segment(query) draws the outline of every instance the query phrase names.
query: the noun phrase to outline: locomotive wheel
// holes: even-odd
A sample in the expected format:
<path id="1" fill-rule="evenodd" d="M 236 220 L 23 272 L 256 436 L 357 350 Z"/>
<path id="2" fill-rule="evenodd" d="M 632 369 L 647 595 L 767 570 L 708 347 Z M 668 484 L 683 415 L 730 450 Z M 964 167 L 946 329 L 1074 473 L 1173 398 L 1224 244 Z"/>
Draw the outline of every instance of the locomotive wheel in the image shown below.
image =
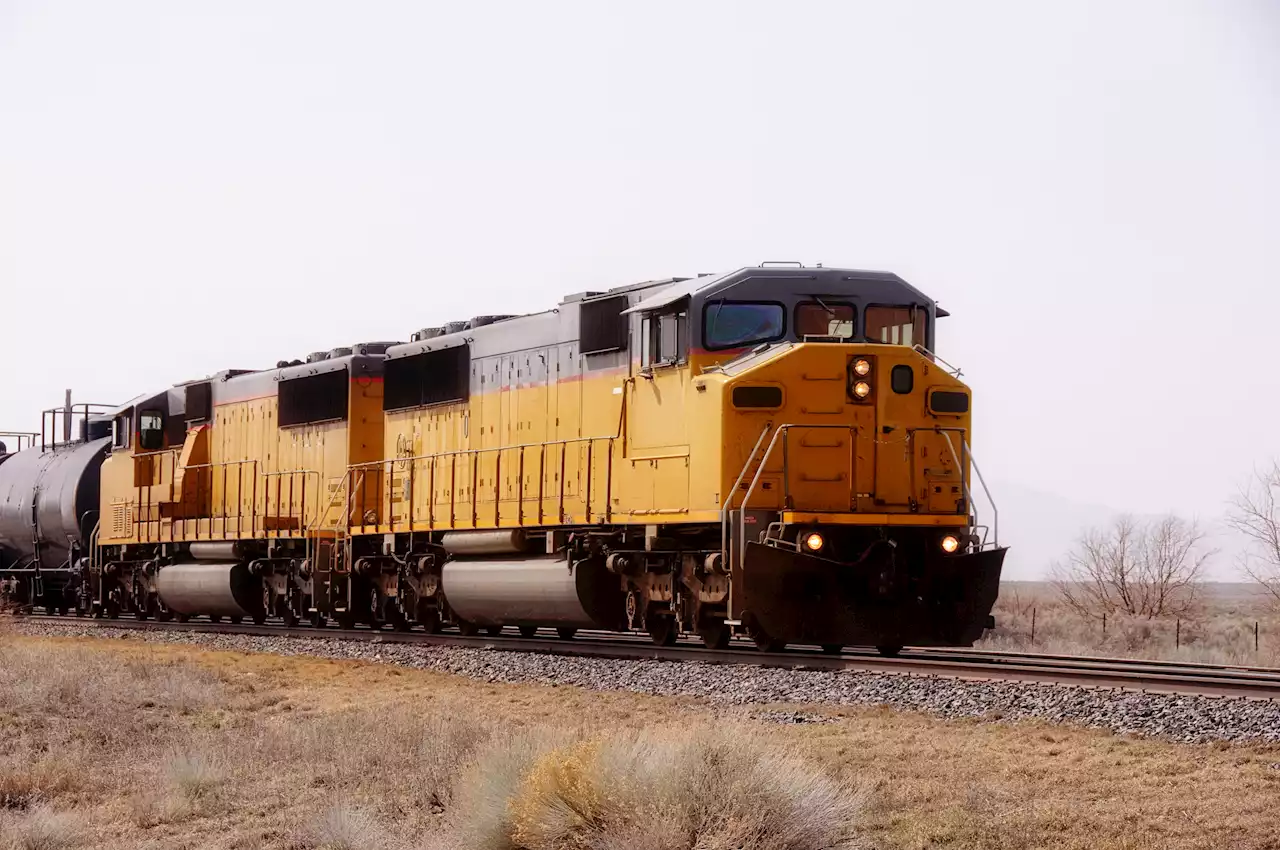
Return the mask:
<path id="1" fill-rule="evenodd" d="M 175 614 L 176 621 L 180 623 L 184 623 L 189 622 L 190 618 L 190 614 L 180 613 Z"/>
<path id="2" fill-rule="evenodd" d="M 442 628 L 442 624 L 438 608 L 423 604 L 419 606 L 417 619 L 428 634 L 435 634 L 440 632 Z"/>
<path id="3" fill-rule="evenodd" d="M 722 618 L 707 618 L 703 619 L 699 627 L 698 632 L 705 646 L 710 649 L 724 650 L 729 646 L 732 631 Z"/>
<path id="4" fill-rule="evenodd" d="M 210 622 L 215 624 L 219 623 L 222 619 L 222 615 L 209 615 Z M 232 617 L 230 621 L 234 624 L 237 624 L 241 621 L 239 617 Z"/>
<path id="5" fill-rule="evenodd" d="M 476 624 L 460 619 L 457 622 L 457 626 L 460 633 L 464 636 L 476 636 L 479 632 L 479 628 Z"/>
<path id="6" fill-rule="evenodd" d="M 786 642 L 772 637 L 757 626 L 752 626 L 749 630 L 749 634 L 759 650 L 763 652 L 777 653 L 783 651 L 786 646 Z"/>
<path id="7" fill-rule="evenodd" d="M 345 630 L 351 630 L 355 628 L 355 617 L 348 612 L 344 612 L 337 615 L 335 619 L 339 628 Z"/>
<path id="8" fill-rule="evenodd" d="M 294 611 L 292 607 L 285 607 L 283 614 L 283 619 L 287 628 L 295 628 L 299 623 L 300 619 L 298 614 Z"/>
<path id="9" fill-rule="evenodd" d="M 239 625 L 244 619 L 240 616 L 230 616 L 228 619 L 231 624 L 235 625 Z M 211 622 L 217 622 L 221 617 L 211 617 Z"/>
<path id="10" fill-rule="evenodd" d="M 498 636 L 502 634 L 504 626 L 496 625 L 494 626 L 489 626 L 484 629 L 485 633 L 490 636 Z"/>
<path id="11" fill-rule="evenodd" d="M 173 612 L 169 609 L 162 609 L 156 612 L 156 618 L 158 622 L 170 622 L 173 618 Z"/>
<path id="12" fill-rule="evenodd" d="M 876 648 L 880 655 L 887 657 L 895 657 L 899 655 L 903 648 L 901 645 L 879 645 Z"/>
<path id="13" fill-rule="evenodd" d="M 119 603 L 114 601 L 108 601 L 105 606 L 106 610 L 106 616 L 110 619 L 118 619 L 121 613 Z"/>
<path id="14" fill-rule="evenodd" d="M 557 629 L 558 637 L 564 640 L 571 640 L 576 636 L 577 629 L 573 627 L 562 627 Z"/>
<path id="15" fill-rule="evenodd" d="M 148 613 L 146 609 L 141 607 L 139 607 L 134 610 L 134 614 L 135 618 L 139 621 L 145 621 L 148 617 Z"/>
<path id="16" fill-rule="evenodd" d="M 646 629 L 653 643 L 659 646 L 673 646 L 677 642 L 678 634 L 678 629 L 674 618 L 670 616 L 652 616 L 646 618 Z"/>
<path id="17" fill-rule="evenodd" d="M 261 625 L 265 623 L 268 615 L 264 612 L 257 612 L 252 615 L 252 619 L 253 623 L 257 625 Z"/>
<path id="18" fill-rule="evenodd" d="M 527 626 L 519 626 L 519 632 L 522 637 L 527 639 L 535 637 L 538 630 L 537 626 Z"/>
<path id="19" fill-rule="evenodd" d="M 841 654 L 844 648 L 842 644 L 823 644 L 821 647 L 823 653 L 830 655 L 837 655 Z"/>
<path id="20" fill-rule="evenodd" d="M 327 617 L 318 611 L 311 614 L 310 619 L 310 623 L 312 627 L 320 629 L 327 627 Z"/>

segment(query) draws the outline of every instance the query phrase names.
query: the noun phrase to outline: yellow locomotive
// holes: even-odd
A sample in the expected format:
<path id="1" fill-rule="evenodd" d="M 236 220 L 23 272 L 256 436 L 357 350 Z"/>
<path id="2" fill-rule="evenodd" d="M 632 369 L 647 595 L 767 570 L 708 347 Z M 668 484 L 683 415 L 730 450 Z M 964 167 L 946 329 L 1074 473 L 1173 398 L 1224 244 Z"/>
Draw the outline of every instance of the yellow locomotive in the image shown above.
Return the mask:
<path id="1" fill-rule="evenodd" d="M 971 392 L 932 350 L 940 311 L 932 300 L 892 273 L 766 265 L 715 276 L 665 280 L 568 296 L 550 311 L 522 316 L 484 316 L 418 331 L 410 342 L 364 344 L 279 364 L 275 370 L 224 373 L 143 397 L 93 418 L 85 433 L 112 423 L 100 474 L 100 515 L 82 552 L 81 604 L 107 615 L 247 617 L 411 628 L 533 632 L 546 626 L 569 638 L 577 629 L 644 630 L 660 645 L 695 632 L 710 646 L 725 647 L 734 633 L 749 634 L 759 646 L 866 644 L 891 654 L 905 645 L 969 645 L 989 623 L 1005 551 L 979 519 L 971 454 Z"/>

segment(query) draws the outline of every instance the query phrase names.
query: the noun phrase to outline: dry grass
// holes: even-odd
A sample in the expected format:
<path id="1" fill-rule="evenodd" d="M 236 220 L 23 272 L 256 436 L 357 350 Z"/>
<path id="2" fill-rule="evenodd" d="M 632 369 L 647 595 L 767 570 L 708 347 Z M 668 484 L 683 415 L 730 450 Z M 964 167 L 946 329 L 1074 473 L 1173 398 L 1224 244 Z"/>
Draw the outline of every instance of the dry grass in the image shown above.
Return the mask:
<path id="1" fill-rule="evenodd" d="M 1049 583 L 1029 582 L 1004 583 L 994 612 L 998 628 L 986 634 L 977 646 L 987 649 L 1075 655 L 1118 656 L 1201 663 L 1280 667 L 1280 619 L 1254 594 L 1229 586 L 1208 586 L 1199 615 L 1187 619 L 1111 616 L 1106 620 L 1084 618 L 1069 608 Z M 1259 629 L 1259 643 L 1255 650 L 1254 623 Z"/>
<path id="2" fill-rule="evenodd" d="M 572 688 L 496 685 L 372 664 L 212 652 L 122 641 L 12 639 L 0 643 L 0 758 L 10 790 L 0 810 L 0 847 L 194 848 L 308 850 L 650 850 L 756 848 L 1101 848 L 1262 847 L 1280 831 L 1280 750 L 1265 747 L 1181 746 L 1047 726 L 947 722 L 884 710 L 839 711 L 831 723 L 789 728 L 714 713 L 690 701 L 580 691 Z"/>
<path id="3" fill-rule="evenodd" d="M 81 832 L 81 824 L 77 815 L 57 811 L 41 806 L 28 810 L 5 825 L 3 834 L 4 847 L 14 850 L 67 850 L 78 845 Z"/>

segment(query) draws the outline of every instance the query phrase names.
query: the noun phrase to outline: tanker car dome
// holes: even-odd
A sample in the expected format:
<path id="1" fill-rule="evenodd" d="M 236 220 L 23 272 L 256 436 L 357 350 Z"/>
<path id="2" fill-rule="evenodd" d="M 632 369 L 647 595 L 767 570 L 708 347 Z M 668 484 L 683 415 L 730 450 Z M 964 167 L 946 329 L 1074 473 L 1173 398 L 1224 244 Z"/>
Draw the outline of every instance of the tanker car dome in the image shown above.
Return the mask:
<path id="1" fill-rule="evenodd" d="M 306 359 L 306 363 L 313 363 L 323 361 L 329 359 L 331 353 L 327 351 L 316 351 L 318 352 L 313 352 L 307 355 Z"/>
<path id="2" fill-rule="evenodd" d="M 420 330 L 411 335 L 411 341 L 416 342 L 431 339 L 442 335 L 446 332 L 443 327 L 428 327 Z"/>
<path id="3" fill-rule="evenodd" d="M 338 347 L 331 350 L 329 353 L 329 358 L 336 358 L 348 356 L 353 353 L 353 349 L 350 347 Z"/>
<path id="4" fill-rule="evenodd" d="M 486 315 L 474 317 L 470 323 L 471 328 L 475 328 L 491 324 L 513 318 L 509 313 L 502 315 Z"/>
<path id="5" fill-rule="evenodd" d="M 469 325 L 469 323 L 465 321 L 452 321 L 446 323 L 444 326 L 444 334 L 451 334 L 460 332 L 467 329 Z"/>

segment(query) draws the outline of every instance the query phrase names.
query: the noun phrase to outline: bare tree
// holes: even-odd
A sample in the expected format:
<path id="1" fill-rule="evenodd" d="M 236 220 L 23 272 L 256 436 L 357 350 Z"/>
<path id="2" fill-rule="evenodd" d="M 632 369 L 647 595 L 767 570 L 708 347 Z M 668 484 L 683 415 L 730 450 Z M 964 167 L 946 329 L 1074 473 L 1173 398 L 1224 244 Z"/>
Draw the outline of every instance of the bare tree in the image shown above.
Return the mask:
<path id="1" fill-rule="evenodd" d="M 1270 469 L 1257 470 L 1248 484 L 1242 487 L 1233 502 L 1227 520 L 1230 526 L 1248 538 L 1250 546 L 1241 556 L 1241 570 L 1268 592 L 1274 607 L 1280 608 L 1280 503 L 1280 461 L 1274 461 Z"/>
<path id="2" fill-rule="evenodd" d="M 1109 526 L 1087 530 L 1063 561 L 1053 565 L 1052 583 L 1066 604 L 1081 615 L 1093 618 L 1119 613 L 1149 618 L 1189 616 L 1198 610 L 1202 580 L 1206 565 L 1215 553 L 1204 546 L 1206 536 L 1197 523 L 1171 514 L 1148 522 L 1140 522 L 1129 516 L 1121 516 Z"/>

